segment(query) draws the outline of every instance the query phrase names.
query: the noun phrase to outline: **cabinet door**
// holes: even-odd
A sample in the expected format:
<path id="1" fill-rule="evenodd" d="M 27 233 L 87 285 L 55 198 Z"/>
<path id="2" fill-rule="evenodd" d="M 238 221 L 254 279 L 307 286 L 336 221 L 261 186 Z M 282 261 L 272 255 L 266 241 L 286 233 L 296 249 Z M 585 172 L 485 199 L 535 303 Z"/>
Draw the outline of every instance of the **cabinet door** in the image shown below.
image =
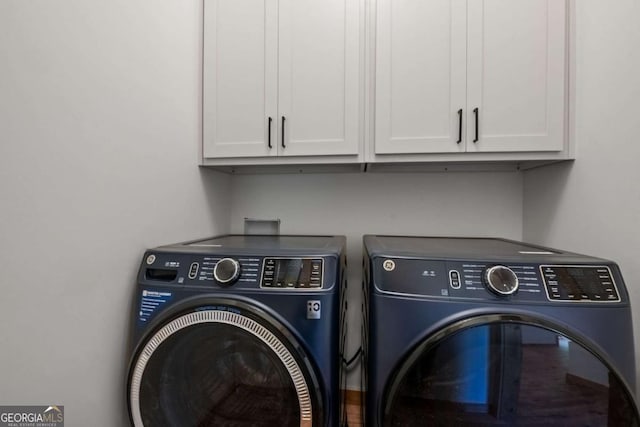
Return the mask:
<path id="1" fill-rule="evenodd" d="M 279 86 L 278 149 L 280 155 L 290 156 L 311 155 L 334 155 L 357 154 L 359 149 L 360 105 L 361 21 L 363 6 L 361 0 L 279 0 Z"/>
<path id="2" fill-rule="evenodd" d="M 459 111 L 465 109 L 466 97 L 466 0 L 377 0 L 375 84 L 375 150 L 376 154 L 395 153 L 423 153 L 464 151 L 464 129 L 460 132 Z"/>
<path id="3" fill-rule="evenodd" d="M 565 122 L 565 95 L 566 3 L 561 0 L 473 0 L 468 3 L 469 35 L 468 68 L 467 151 L 499 152 L 520 151 L 558 151 L 563 149 Z M 477 142 L 473 142 L 476 138 L 475 112 L 477 107 L 478 129 Z"/>
<path id="4" fill-rule="evenodd" d="M 205 0 L 204 16 L 203 127 L 203 153 L 206 158 L 265 156 L 275 155 L 277 151 L 275 146 L 277 103 L 277 5 L 275 0 Z M 269 117 L 272 118 L 272 149 L 268 145 Z"/>

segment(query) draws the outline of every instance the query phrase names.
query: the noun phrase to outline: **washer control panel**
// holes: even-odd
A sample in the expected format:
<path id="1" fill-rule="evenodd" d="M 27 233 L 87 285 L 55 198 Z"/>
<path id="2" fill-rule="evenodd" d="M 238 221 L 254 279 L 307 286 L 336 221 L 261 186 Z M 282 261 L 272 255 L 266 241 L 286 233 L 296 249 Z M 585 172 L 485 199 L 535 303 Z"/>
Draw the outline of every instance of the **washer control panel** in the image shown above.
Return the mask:
<path id="1" fill-rule="evenodd" d="M 274 258 L 268 257 L 263 260 L 262 276 L 260 284 L 261 288 L 312 288 L 317 289 L 322 287 L 323 267 L 323 258 Z"/>
<path id="2" fill-rule="evenodd" d="M 139 275 L 139 282 L 155 285 L 202 286 L 214 286 L 214 288 L 253 289 L 260 289 L 277 291 L 283 289 L 305 292 L 332 289 L 338 278 L 336 270 L 339 260 L 333 257 L 319 256 L 283 256 L 218 255 L 212 254 L 169 253 L 158 252 L 153 254 L 146 253 Z"/>
<path id="3" fill-rule="evenodd" d="M 606 266 L 562 265 L 541 265 L 540 269 L 544 282 L 548 298 L 551 300 L 566 301 L 575 301 L 616 302 L 620 301 L 620 297 L 610 269 Z"/>
<path id="4" fill-rule="evenodd" d="M 603 265 L 571 265 L 470 260 L 447 260 L 379 257 L 373 259 L 375 285 L 381 292 L 405 296 L 420 296 L 453 299 L 498 300 L 514 302 L 603 303 L 612 303 L 621 302 L 625 297 L 616 286 L 615 280 L 616 276 L 615 267 Z"/>

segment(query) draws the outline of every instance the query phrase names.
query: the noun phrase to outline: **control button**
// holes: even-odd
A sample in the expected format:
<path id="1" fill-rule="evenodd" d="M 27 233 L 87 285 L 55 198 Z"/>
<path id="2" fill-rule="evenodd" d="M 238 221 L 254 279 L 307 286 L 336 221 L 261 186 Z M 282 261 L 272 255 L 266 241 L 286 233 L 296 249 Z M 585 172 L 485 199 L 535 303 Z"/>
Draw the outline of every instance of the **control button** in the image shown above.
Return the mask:
<path id="1" fill-rule="evenodd" d="M 240 274 L 240 266 L 239 262 L 234 259 L 230 258 L 224 258 L 217 262 L 214 268 L 213 275 L 217 282 L 223 285 L 230 285 L 234 283 L 238 278 Z"/>
<path id="2" fill-rule="evenodd" d="M 199 267 L 199 265 L 197 262 L 193 262 L 190 266 L 188 275 L 189 279 L 195 279 L 197 275 Z"/>
<path id="3" fill-rule="evenodd" d="M 517 291 L 519 283 L 516 274 L 509 267 L 498 265 L 490 268 L 485 271 L 484 278 L 488 289 L 496 294 L 505 296 L 513 294 Z"/>
<path id="4" fill-rule="evenodd" d="M 449 272 L 450 286 L 454 289 L 460 289 L 461 285 L 460 280 L 460 276 L 458 272 L 459 271 L 452 270 Z"/>

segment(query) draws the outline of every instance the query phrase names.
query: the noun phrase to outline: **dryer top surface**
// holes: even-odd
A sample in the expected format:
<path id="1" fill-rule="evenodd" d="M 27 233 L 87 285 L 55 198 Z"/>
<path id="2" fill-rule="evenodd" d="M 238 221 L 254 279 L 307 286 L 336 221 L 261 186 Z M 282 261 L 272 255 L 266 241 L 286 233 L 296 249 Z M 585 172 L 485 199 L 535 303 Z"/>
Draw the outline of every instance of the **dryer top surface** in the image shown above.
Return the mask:
<path id="1" fill-rule="evenodd" d="M 493 238 L 436 237 L 408 236 L 388 236 L 366 235 L 364 239 L 365 246 L 369 254 L 374 255 L 434 259 L 472 259 L 505 260 L 536 263 L 540 262 L 561 263 L 571 262 L 596 263 L 601 263 L 606 261 L 601 259 L 570 252 L 505 239 Z"/>
<path id="2" fill-rule="evenodd" d="M 160 247 L 164 249 L 175 250 L 182 252 L 232 253 L 247 253 L 264 254 L 297 252 L 302 253 L 320 253 L 335 254 L 344 251 L 345 238 L 341 236 L 263 235 L 223 235 L 214 237 L 164 246 Z"/>

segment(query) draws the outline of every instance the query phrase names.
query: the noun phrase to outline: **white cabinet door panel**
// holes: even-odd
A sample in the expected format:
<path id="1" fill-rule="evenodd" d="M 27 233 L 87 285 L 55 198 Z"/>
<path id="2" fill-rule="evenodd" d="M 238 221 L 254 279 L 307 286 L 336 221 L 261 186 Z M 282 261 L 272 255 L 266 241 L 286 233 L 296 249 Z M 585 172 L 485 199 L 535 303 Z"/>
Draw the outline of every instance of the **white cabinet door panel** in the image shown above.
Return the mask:
<path id="1" fill-rule="evenodd" d="M 276 137 L 275 124 L 277 109 L 277 65 L 276 61 L 277 49 L 277 11 L 274 0 L 206 0 L 204 10 L 204 91 L 203 116 L 204 157 L 234 157 L 275 155 L 278 150 L 268 148 L 268 116 L 273 118 L 272 138 Z"/>
<path id="2" fill-rule="evenodd" d="M 378 0 L 377 4 L 375 80 L 375 150 L 376 154 L 397 153 L 445 152 L 464 151 L 464 133 L 460 139 L 458 110 L 465 109 L 466 99 L 466 0 Z"/>
<path id="3" fill-rule="evenodd" d="M 467 151 L 499 152 L 522 151 L 559 151 L 563 149 L 565 100 L 565 55 L 566 5 L 564 1 L 552 0 L 474 0 L 468 2 L 469 31 L 468 70 Z M 473 142 L 476 137 L 474 108 L 478 108 L 478 142 Z"/>
<path id="4" fill-rule="evenodd" d="M 359 146 L 358 136 L 360 123 L 359 109 L 360 87 L 360 30 L 361 2 L 357 0 L 279 0 L 279 61 L 278 144 L 279 156 L 358 154 Z"/>

